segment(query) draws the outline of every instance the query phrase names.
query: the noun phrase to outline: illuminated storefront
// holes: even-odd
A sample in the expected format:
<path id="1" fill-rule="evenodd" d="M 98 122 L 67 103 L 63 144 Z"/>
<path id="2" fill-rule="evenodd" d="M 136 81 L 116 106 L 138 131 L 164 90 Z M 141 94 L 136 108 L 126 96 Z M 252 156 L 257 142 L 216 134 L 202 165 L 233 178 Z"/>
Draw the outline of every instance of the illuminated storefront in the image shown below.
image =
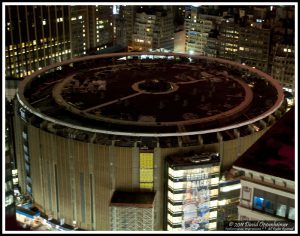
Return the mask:
<path id="1" fill-rule="evenodd" d="M 216 230 L 218 188 L 220 167 L 220 159 L 217 153 L 204 153 L 203 154 L 184 157 L 176 156 L 167 158 L 167 165 L 168 180 L 166 193 L 167 208 L 166 215 L 167 213 L 166 229 L 170 231 L 174 230 L 191 231 L 201 231 Z"/>

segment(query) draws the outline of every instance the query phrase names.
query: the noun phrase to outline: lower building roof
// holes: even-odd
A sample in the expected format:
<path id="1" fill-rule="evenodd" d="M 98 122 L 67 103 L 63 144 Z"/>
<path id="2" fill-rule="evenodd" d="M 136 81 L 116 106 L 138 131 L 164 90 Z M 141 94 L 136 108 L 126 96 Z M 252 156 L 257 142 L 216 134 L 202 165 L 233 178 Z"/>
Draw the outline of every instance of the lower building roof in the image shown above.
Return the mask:
<path id="1" fill-rule="evenodd" d="M 295 117 L 294 119 L 295 112 L 295 108 L 293 107 L 276 123 L 256 142 L 234 163 L 234 166 L 256 171 L 259 172 L 281 178 L 293 181 L 295 180 Z"/>
<path id="2" fill-rule="evenodd" d="M 152 208 L 154 203 L 155 193 L 156 192 L 144 192 L 138 191 L 134 192 L 116 191 L 115 191 L 112 197 L 111 201 L 110 206 L 129 207 L 149 208 Z"/>

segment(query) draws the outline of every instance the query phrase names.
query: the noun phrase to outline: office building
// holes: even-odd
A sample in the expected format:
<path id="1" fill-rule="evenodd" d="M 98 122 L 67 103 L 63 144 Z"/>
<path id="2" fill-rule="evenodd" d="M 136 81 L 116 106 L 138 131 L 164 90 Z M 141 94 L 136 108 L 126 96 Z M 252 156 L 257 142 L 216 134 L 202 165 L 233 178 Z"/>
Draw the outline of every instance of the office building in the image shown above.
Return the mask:
<path id="1" fill-rule="evenodd" d="M 219 57 L 219 50 L 220 52 L 219 45 L 219 39 L 218 41 L 219 31 L 217 30 L 212 30 L 208 33 L 207 42 L 207 43 L 205 47 L 204 48 L 204 54 L 205 56 L 214 57 Z"/>
<path id="2" fill-rule="evenodd" d="M 241 63 L 245 63 L 245 64 L 263 71 L 268 72 L 269 59 L 270 45 L 270 35 L 271 31 L 268 29 L 260 29 L 251 25 L 250 27 L 238 27 L 239 34 L 238 47 L 238 57 Z"/>
<path id="3" fill-rule="evenodd" d="M 132 43 L 128 47 L 129 51 L 147 51 L 162 50 L 173 51 L 174 47 L 174 18 L 172 8 L 171 6 L 141 6 L 136 9 L 135 17 L 132 36 Z"/>
<path id="4" fill-rule="evenodd" d="M 165 175 L 166 173 L 165 202 L 165 210 L 167 217 L 164 217 L 166 221 L 164 225 L 165 229 L 169 231 L 201 231 L 216 230 L 217 226 L 218 189 L 220 169 L 220 156 L 216 153 L 193 153 L 191 154 L 172 156 L 166 158 Z"/>
<path id="5" fill-rule="evenodd" d="M 59 62 L 78 56 L 84 55 L 94 50 L 100 50 L 112 45 L 113 41 L 113 25 L 112 6 L 95 6 L 39 5 L 5 5 L 5 76 L 9 78 L 21 78 L 31 74 L 35 71 L 54 63 Z"/>
<path id="6" fill-rule="evenodd" d="M 142 209 L 155 216 L 151 229 L 163 230 L 165 200 L 165 158 L 171 155 L 179 155 L 192 151 L 196 153 L 215 152 L 220 154 L 220 169 L 225 170 L 230 168 L 236 159 L 244 152 L 272 125 L 284 114 L 285 110 L 283 90 L 279 83 L 268 75 L 251 67 L 222 59 L 171 53 L 148 52 L 94 55 L 76 58 L 46 67 L 29 76 L 20 83 L 15 102 L 15 114 L 14 121 L 18 175 L 21 192 L 30 194 L 39 210 L 47 215 L 71 225 L 75 221 L 78 227 L 87 230 L 110 230 L 115 219 L 110 219 L 112 198 L 115 191 L 128 192 L 146 191 L 155 193 L 152 209 Z"/>
<path id="7" fill-rule="evenodd" d="M 295 188 L 295 120 L 295 111 L 293 107 L 252 146 L 234 163 L 233 168 L 243 172 L 241 179 L 240 203 L 238 207 L 239 220 L 262 220 L 287 221 L 293 223 L 295 220 L 295 199 L 296 195 Z"/>
<path id="8" fill-rule="evenodd" d="M 185 19 L 186 41 L 186 47 L 185 51 L 189 53 L 194 53 L 202 55 L 204 55 L 205 50 L 204 52 L 206 45 L 207 47 L 207 40 L 209 36 L 210 31 L 216 29 L 216 25 L 220 24 L 220 23 L 223 18 L 218 16 L 211 15 L 205 14 L 201 14 L 200 10 L 202 10 L 200 8 L 196 7 L 192 7 L 190 13 L 186 19 Z"/>
<path id="9" fill-rule="evenodd" d="M 226 19 L 228 20 L 224 21 L 220 24 L 220 28 L 219 31 L 220 31 L 218 39 L 219 39 L 219 55 L 222 59 L 223 58 L 235 61 L 238 60 L 237 53 L 238 55 L 239 45 L 239 31 L 238 26 L 231 20 L 233 19 Z"/>
<path id="10" fill-rule="evenodd" d="M 285 90 L 292 93 L 293 95 L 295 92 L 295 53 L 294 46 L 289 45 L 277 44 L 273 47 L 273 54 L 272 52 L 273 57 L 272 62 L 271 60 L 272 66 L 271 75 L 281 83 L 284 89 Z"/>

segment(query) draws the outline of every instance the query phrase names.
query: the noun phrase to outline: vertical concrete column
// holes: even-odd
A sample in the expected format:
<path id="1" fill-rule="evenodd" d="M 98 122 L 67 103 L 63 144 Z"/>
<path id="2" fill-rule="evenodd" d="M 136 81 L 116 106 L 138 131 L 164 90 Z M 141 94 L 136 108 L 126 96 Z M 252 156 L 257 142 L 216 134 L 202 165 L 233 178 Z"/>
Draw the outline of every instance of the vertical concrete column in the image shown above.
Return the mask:
<path id="1" fill-rule="evenodd" d="M 112 190 L 111 195 L 112 195 L 115 189 L 115 141 L 117 140 L 112 140 L 112 144 L 113 145 L 109 146 L 109 154 L 110 170 L 110 176 L 111 192 Z"/>
<path id="2" fill-rule="evenodd" d="M 282 115 L 282 114 L 280 110 L 279 109 L 274 112 L 276 113 L 274 113 L 278 120 Z"/>
<path id="3" fill-rule="evenodd" d="M 202 146 L 203 144 L 203 138 L 201 134 L 199 134 L 198 137 L 199 146 Z"/>
<path id="4" fill-rule="evenodd" d="M 95 189 L 94 174 L 94 145 L 91 143 L 89 143 L 88 146 L 88 163 L 89 173 L 88 180 L 89 178 L 89 183 L 91 202 L 90 207 L 93 214 L 93 218 L 94 220 L 91 226 L 93 230 L 96 228 L 95 219 L 95 209 L 94 204 L 96 199 L 93 197 L 96 195 L 91 193 L 95 193 Z M 95 133 L 93 137 L 96 137 L 96 133 Z"/>
<path id="5" fill-rule="evenodd" d="M 272 125 L 275 123 L 276 119 L 273 115 L 269 115 L 268 119 L 270 120 L 268 120 L 271 126 Z"/>
<path id="6" fill-rule="evenodd" d="M 220 168 L 222 168 L 223 164 L 223 160 L 224 148 L 223 137 L 221 133 L 219 132 L 217 132 L 217 137 L 219 144 L 219 152 L 221 160 L 220 163 Z"/>
<path id="7" fill-rule="evenodd" d="M 158 148 L 154 148 L 154 172 L 153 170 L 154 178 L 154 190 L 156 193 L 154 204 L 155 204 L 155 212 L 154 219 L 155 224 L 154 226 L 154 230 L 160 230 L 162 229 L 162 225 L 163 219 L 162 220 L 163 206 L 163 184 L 162 186 L 164 176 L 163 174 L 164 172 L 163 167 L 164 169 L 164 164 L 163 159 L 161 156 L 161 148 L 157 147 Z M 159 147 L 159 142 L 158 145 Z"/>
<path id="8" fill-rule="evenodd" d="M 74 162 L 74 145 L 73 141 L 68 139 L 68 162 L 70 174 L 71 195 L 71 199 L 73 210 L 73 221 L 77 221 L 77 216 L 76 199 L 76 188 L 75 179 Z"/>
<path id="9" fill-rule="evenodd" d="M 136 143 L 135 141 L 134 146 L 132 149 L 132 189 L 139 189 L 139 176 L 140 172 L 139 157 L 139 147 L 137 145 L 137 141 Z"/>
<path id="10" fill-rule="evenodd" d="M 90 140 L 90 143 L 94 143 L 94 142 L 96 139 L 97 134 L 95 133 L 94 133 Z"/>
<path id="11" fill-rule="evenodd" d="M 254 132 L 254 127 L 253 129 L 252 125 L 248 125 L 248 128 L 252 135 Z"/>
<path id="12" fill-rule="evenodd" d="M 265 129 L 267 126 L 266 122 L 264 120 L 260 120 L 259 122 L 262 128 Z"/>
<path id="13" fill-rule="evenodd" d="M 238 129 L 234 129 L 234 134 L 236 138 L 236 156 L 239 157 L 241 153 L 240 140 L 240 133 Z"/>
<path id="14" fill-rule="evenodd" d="M 59 174 L 55 171 L 55 164 L 57 167 L 57 151 L 56 140 L 56 136 L 55 136 L 51 134 L 50 138 L 51 142 L 51 147 L 52 145 L 51 152 L 51 158 L 54 158 L 50 161 L 52 161 L 51 165 L 52 171 L 52 186 L 54 186 L 54 188 L 52 188 L 52 195 L 55 200 L 55 205 L 53 208 L 53 209 L 57 209 L 57 205 L 59 204 L 59 199 L 60 198 L 54 197 L 58 195 L 59 197 L 59 188 L 57 185 L 59 180 L 59 179 L 57 175 Z M 60 212 L 59 212 L 56 210 L 54 210 L 54 218 L 58 219 L 62 218 L 60 216 Z M 55 179 L 57 179 L 58 180 L 56 183 Z"/>
<path id="15" fill-rule="evenodd" d="M 181 137 L 177 137 L 178 139 L 178 143 L 179 147 L 182 147 L 182 138 Z"/>

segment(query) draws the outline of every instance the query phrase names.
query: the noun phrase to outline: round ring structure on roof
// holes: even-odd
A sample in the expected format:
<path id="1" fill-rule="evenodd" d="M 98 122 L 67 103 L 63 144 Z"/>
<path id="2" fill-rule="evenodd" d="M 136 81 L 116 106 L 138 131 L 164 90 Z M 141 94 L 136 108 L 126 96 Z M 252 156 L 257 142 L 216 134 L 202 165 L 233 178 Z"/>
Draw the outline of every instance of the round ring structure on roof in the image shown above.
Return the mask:
<path id="1" fill-rule="evenodd" d="M 282 102 L 284 96 L 280 84 L 268 75 L 260 71 L 244 65 L 226 60 L 185 54 L 165 53 L 155 53 L 119 53 L 77 58 L 47 67 L 26 78 L 20 85 L 18 97 L 27 109 L 44 119 L 69 127 L 95 132 L 108 134 L 157 137 L 178 136 L 215 132 L 217 130 L 227 130 L 253 123 L 268 116 L 278 109 Z M 56 70 L 48 78 L 46 73 L 52 70 Z"/>

